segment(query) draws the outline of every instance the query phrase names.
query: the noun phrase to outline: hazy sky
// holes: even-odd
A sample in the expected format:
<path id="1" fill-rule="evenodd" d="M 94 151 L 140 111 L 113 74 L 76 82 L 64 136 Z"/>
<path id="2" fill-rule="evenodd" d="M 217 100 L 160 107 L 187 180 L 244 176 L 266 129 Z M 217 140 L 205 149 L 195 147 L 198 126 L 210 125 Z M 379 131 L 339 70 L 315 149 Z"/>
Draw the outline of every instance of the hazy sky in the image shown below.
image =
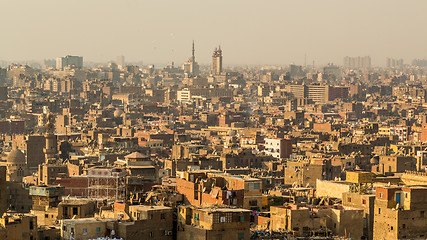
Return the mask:
<path id="1" fill-rule="evenodd" d="M 143 61 L 147 64 L 174 61 L 178 65 L 187 60 L 191 53 L 191 40 L 196 40 L 196 60 L 202 64 L 210 63 L 213 49 L 220 44 L 224 52 L 224 64 L 274 64 L 283 65 L 291 63 L 304 64 L 304 55 L 307 54 L 307 64 L 311 64 L 314 59 L 318 65 L 330 62 L 342 64 L 344 56 L 371 55 L 373 64 L 384 65 L 386 56 L 405 58 L 405 62 L 410 62 L 414 58 L 427 58 L 427 0 L 421 0 L 236 0 L 67 0 L 0 0 L 0 60 L 34 60 L 57 57 L 69 54 L 84 56 L 85 61 L 109 61 L 119 55 L 124 55 L 127 61 Z"/>

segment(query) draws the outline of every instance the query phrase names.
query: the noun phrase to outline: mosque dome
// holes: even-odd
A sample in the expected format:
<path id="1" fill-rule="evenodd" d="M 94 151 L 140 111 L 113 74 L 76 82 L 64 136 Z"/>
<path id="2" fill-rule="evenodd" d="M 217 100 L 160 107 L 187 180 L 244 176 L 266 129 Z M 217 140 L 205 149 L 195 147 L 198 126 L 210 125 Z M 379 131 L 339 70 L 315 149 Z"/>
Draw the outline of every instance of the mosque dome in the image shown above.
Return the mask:
<path id="1" fill-rule="evenodd" d="M 118 109 L 113 112 L 115 113 L 113 113 L 115 118 L 121 117 L 123 113 L 123 111 L 119 109 Z"/>
<path id="2" fill-rule="evenodd" d="M 7 158 L 7 163 L 12 164 L 25 164 L 26 162 L 25 154 L 23 152 L 16 148 L 17 149 L 13 149 L 8 155 Z"/>

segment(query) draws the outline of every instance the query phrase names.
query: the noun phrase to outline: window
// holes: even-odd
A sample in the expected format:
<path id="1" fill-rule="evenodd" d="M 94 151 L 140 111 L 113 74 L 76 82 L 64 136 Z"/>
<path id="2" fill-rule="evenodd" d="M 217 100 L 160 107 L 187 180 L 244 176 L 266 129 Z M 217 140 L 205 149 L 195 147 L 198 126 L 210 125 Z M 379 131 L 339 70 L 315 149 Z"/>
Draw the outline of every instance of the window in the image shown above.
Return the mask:
<path id="1" fill-rule="evenodd" d="M 244 233 L 238 233 L 238 239 L 244 239 Z"/>
<path id="2" fill-rule="evenodd" d="M 380 198 L 383 198 L 383 193 L 380 193 Z"/>
<path id="3" fill-rule="evenodd" d="M 239 222 L 244 222 L 245 221 L 244 214 L 243 216 L 239 216 Z"/>
<path id="4" fill-rule="evenodd" d="M 49 215 L 47 214 L 45 214 L 45 218 L 49 218 Z"/>
<path id="5" fill-rule="evenodd" d="M 392 225 L 390 229 L 393 230 L 393 226 Z"/>
<path id="6" fill-rule="evenodd" d="M 99 235 L 101 232 L 101 228 L 99 227 L 96 228 L 96 233 Z"/>
<path id="7" fill-rule="evenodd" d="M 83 228 L 83 235 L 87 235 L 87 228 Z"/>
<path id="8" fill-rule="evenodd" d="M 220 223 L 225 223 L 226 221 L 226 217 L 225 216 L 221 216 L 220 219 Z"/>
<path id="9" fill-rule="evenodd" d="M 406 224 L 403 224 L 402 227 L 404 230 L 406 228 Z"/>
<path id="10" fill-rule="evenodd" d="M 249 203 L 250 206 L 258 206 L 258 201 L 256 200 L 250 200 Z"/>
<path id="11" fill-rule="evenodd" d="M 154 235 L 153 232 L 150 232 L 149 235 L 149 237 L 153 238 Z"/>
<path id="12" fill-rule="evenodd" d="M 77 207 L 73 207 L 73 215 L 78 215 L 78 208 Z"/>
<path id="13" fill-rule="evenodd" d="M 161 215 L 161 219 L 166 219 L 165 213 L 162 213 Z"/>
<path id="14" fill-rule="evenodd" d="M 349 196 L 347 200 L 349 202 L 351 202 L 351 198 Z"/>
<path id="15" fill-rule="evenodd" d="M 31 219 L 29 223 L 30 227 L 29 225 L 30 230 L 33 230 L 34 228 L 34 223 Z"/>
<path id="16" fill-rule="evenodd" d="M 365 205 L 366 205 L 366 199 L 362 199 L 362 204 Z"/>
<path id="17" fill-rule="evenodd" d="M 198 213 L 194 213 L 194 218 L 195 220 L 199 220 L 199 214 Z"/>
<path id="18" fill-rule="evenodd" d="M 424 218 L 425 212 L 424 211 L 420 211 L 420 218 Z"/>
<path id="19" fill-rule="evenodd" d="M 378 214 L 381 214 L 381 208 L 378 208 Z"/>

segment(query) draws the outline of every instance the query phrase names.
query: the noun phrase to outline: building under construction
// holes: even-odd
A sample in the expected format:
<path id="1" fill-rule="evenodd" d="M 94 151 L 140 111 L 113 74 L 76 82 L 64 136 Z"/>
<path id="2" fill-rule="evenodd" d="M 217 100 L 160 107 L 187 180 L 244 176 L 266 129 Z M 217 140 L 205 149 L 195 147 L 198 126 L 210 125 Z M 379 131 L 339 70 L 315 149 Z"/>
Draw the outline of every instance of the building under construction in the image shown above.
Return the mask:
<path id="1" fill-rule="evenodd" d="M 121 200 L 125 200 L 126 196 L 126 190 L 125 181 L 126 173 L 125 169 L 119 168 L 98 167 L 88 168 L 87 174 L 88 184 L 87 198 L 97 200 L 112 200 L 116 201 Z"/>

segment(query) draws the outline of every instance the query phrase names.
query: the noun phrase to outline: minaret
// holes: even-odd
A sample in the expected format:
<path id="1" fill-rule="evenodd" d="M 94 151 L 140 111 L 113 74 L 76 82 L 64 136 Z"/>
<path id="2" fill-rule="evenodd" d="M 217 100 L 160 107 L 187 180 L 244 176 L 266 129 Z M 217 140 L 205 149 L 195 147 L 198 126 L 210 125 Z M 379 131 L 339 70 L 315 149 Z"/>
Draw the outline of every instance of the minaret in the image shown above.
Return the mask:
<path id="1" fill-rule="evenodd" d="M 46 147 L 44 148 L 45 158 L 45 162 L 48 164 L 52 164 L 56 162 L 57 146 L 57 141 L 55 133 L 54 135 L 55 129 L 54 123 L 55 121 L 55 117 L 52 113 L 48 113 L 46 117 L 47 122 L 46 125 L 46 132 L 45 136 L 46 142 Z"/>
<path id="2" fill-rule="evenodd" d="M 195 58 L 195 44 L 193 39 L 192 48 L 192 55 L 188 60 L 188 61 L 184 63 L 183 67 L 184 73 L 188 73 L 189 74 L 194 75 L 198 74 L 199 70 L 199 66 L 196 61 Z"/>

